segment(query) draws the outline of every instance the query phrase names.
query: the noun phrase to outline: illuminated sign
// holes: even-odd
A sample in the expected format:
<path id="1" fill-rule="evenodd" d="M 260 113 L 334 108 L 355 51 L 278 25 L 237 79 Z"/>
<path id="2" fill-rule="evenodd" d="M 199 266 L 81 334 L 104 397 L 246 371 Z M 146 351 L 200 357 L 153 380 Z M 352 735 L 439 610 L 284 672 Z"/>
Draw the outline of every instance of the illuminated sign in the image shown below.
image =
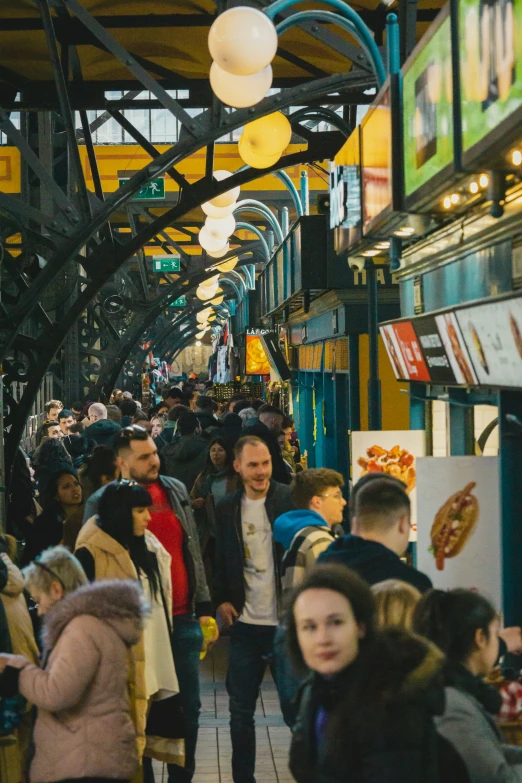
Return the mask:
<path id="1" fill-rule="evenodd" d="M 246 335 L 246 375 L 270 375 L 270 364 L 259 334 L 250 334 Z"/>
<path id="2" fill-rule="evenodd" d="M 368 234 L 372 221 L 382 213 L 392 202 L 392 126 L 389 88 L 385 88 L 381 93 L 377 101 L 369 110 L 361 123 L 362 143 L 362 200 L 363 232 Z"/>

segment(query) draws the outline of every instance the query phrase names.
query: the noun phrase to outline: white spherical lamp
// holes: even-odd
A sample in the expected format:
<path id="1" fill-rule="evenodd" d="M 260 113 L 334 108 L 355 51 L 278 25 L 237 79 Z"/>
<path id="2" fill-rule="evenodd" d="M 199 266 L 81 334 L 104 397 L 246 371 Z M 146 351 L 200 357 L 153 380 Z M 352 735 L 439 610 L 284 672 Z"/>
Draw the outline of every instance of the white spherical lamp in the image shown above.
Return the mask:
<path id="1" fill-rule="evenodd" d="M 225 241 L 234 233 L 236 222 L 233 214 L 226 217 L 217 219 L 218 218 L 206 217 L 205 226 L 206 229 L 212 237 Z"/>
<path id="2" fill-rule="evenodd" d="M 217 292 L 217 286 L 213 288 L 203 288 L 199 286 L 196 291 L 197 298 L 203 301 L 211 300 L 215 296 Z"/>
<path id="3" fill-rule="evenodd" d="M 271 63 L 276 53 L 278 44 L 278 36 L 273 23 L 265 14 L 255 8 L 239 6 L 225 11 L 216 19 L 210 29 L 208 40 L 209 51 L 213 59 L 227 72 L 237 75 L 251 75 L 261 70 Z"/>
<path id="4" fill-rule="evenodd" d="M 287 117 L 282 112 L 276 112 L 248 123 L 244 128 L 242 135 L 243 143 L 251 148 L 256 153 L 262 156 L 267 157 L 282 153 L 291 141 L 292 131 L 291 125 Z"/>
<path id="5" fill-rule="evenodd" d="M 211 300 L 211 304 L 214 305 L 219 305 L 223 302 L 224 298 L 224 296 L 225 295 L 221 294 L 220 295 Z"/>
<path id="6" fill-rule="evenodd" d="M 259 169 L 265 169 L 275 165 L 279 160 L 281 156 L 281 152 L 270 156 L 265 156 L 261 155 L 254 150 L 244 141 L 243 134 L 238 141 L 238 149 L 240 156 L 245 163 L 252 168 Z"/>
<path id="7" fill-rule="evenodd" d="M 240 193 L 240 187 L 236 186 L 222 194 L 212 199 L 209 203 L 213 206 L 221 208 L 236 204 L 235 203 L 239 197 Z M 214 179 L 220 182 L 232 176 L 232 173 L 226 170 L 218 170 L 213 173 Z"/>
<path id="8" fill-rule="evenodd" d="M 201 205 L 201 207 L 205 215 L 217 219 L 226 217 L 232 214 L 236 206 L 236 202 L 232 202 L 229 206 L 221 208 L 213 205 L 212 202 L 207 202 Z"/>
<path id="9" fill-rule="evenodd" d="M 224 238 L 217 238 L 211 234 L 205 226 L 203 226 L 199 233 L 199 242 L 202 248 L 207 251 L 215 251 L 220 250 L 224 242 Z"/>
<path id="10" fill-rule="evenodd" d="M 210 257 L 215 258 L 220 258 L 227 254 L 229 250 L 229 244 L 227 241 L 226 243 L 220 250 L 216 251 L 207 251 L 207 253 Z"/>
<path id="11" fill-rule="evenodd" d="M 237 76 L 224 71 L 215 61 L 210 68 L 210 84 L 215 95 L 225 104 L 234 108 L 243 108 L 252 106 L 260 102 L 266 95 L 272 84 L 273 75 L 271 65 L 267 66 L 258 72 L 248 76 Z"/>

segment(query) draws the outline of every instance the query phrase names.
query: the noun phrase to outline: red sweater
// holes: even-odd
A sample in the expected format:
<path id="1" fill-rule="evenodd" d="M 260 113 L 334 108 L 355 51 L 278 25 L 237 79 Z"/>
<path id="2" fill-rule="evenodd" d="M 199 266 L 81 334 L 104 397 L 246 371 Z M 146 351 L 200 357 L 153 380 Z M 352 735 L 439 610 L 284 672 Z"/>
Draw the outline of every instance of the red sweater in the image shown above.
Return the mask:
<path id="1" fill-rule="evenodd" d="M 183 547 L 184 533 L 180 521 L 173 511 L 165 488 L 158 481 L 146 487 L 154 501 L 150 509 L 151 517 L 148 528 L 155 535 L 171 556 L 171 568 L 173 599 L 173 616 L 192 613 L 189 598 L 189 581 L 183 555 Z"/>

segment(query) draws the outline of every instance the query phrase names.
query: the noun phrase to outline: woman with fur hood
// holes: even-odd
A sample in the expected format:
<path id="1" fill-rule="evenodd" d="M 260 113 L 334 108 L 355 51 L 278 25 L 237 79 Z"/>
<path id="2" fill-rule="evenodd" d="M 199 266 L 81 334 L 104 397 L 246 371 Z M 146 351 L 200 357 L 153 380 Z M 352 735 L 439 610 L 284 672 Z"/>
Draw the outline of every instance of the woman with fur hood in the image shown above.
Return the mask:
<path id="1" fill-rule="evenodd" d="M 443 655 L 433 644 L 400 628 L 378 631 L 375 627 L 375 604 L 369 586 L 353 572 L 341 565 L 322 565 L 310 572 L 294 594 L 287 621 L 289 650 L 294 664 L 301 669 L 306 665 L 311 673 L 301 693 L 298 718 L 294 725 L 289 767 L 297 783 L 454 783 L 468 780 L 461 760 L 452 747 L 437 735 L 433 716 L 444 712 L 444 697 L 442 675 Z"/>
<path id="2" fill-rule="evenodd" d="M 57 547 L 46 552 L 25 570 L 26 585 L 33 599 L 37 602 L 39 615 L 44 615 L 42 669 L 22 656 L 0 656 L 0 670 L 4 669 L 1 695 L 10 695 L 17 690 L 38 709 L 34 732 L 35 751 L 30 770 L 30 783 L 67 783 L 80 779 L 96 779 L 98 783 L 129 782 L 138 770 L 136 735 L 132 720 L 129 693 L 129 671 L 130 651 L 141 635 L 145 608 L 141 588 L 131 581 L 111 581 L 89 585 L 78 561 L 63 547 Z"/>

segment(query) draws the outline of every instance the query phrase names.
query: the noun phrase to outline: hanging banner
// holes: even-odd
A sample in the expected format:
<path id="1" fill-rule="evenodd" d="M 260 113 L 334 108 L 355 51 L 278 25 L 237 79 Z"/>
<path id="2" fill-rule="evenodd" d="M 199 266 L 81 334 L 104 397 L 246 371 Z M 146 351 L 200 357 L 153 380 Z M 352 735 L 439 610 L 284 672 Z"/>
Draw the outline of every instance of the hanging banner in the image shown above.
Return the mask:
<path id="1" fill-rule="evenodd" d="M 391 476 L 404 482 L 411 504 L 411 531 L 410 540 L 415 542 L 417 535 L 417 472 L 416 463 L 417 459 L 425 455 L 425 432 L 421 430 L 401 431 L 356 431 L 351 433 L 352 479 L 354 485 L 363 475 L 378 472 Z"/>
<path id="2" fill-rule="evenodd" d="M 259 334 L 247 334 L 246 339 L 246 375 L 270 375 L 270 364 L 264 348 Z"/>
<path id="3" fill-rule="evenodd" d="M 465 588 L 477 590 L 492 600 L 496 608 L 500 610 L 502 603 L 501 555 L 501 535 L 498 457 L 465 456 L 442 458 L 425 457 L 417 460 L 417 477 L 419 497 L 418 518 L 417 568 L 431 578 L 435 587 L 441 589 Z"/>

